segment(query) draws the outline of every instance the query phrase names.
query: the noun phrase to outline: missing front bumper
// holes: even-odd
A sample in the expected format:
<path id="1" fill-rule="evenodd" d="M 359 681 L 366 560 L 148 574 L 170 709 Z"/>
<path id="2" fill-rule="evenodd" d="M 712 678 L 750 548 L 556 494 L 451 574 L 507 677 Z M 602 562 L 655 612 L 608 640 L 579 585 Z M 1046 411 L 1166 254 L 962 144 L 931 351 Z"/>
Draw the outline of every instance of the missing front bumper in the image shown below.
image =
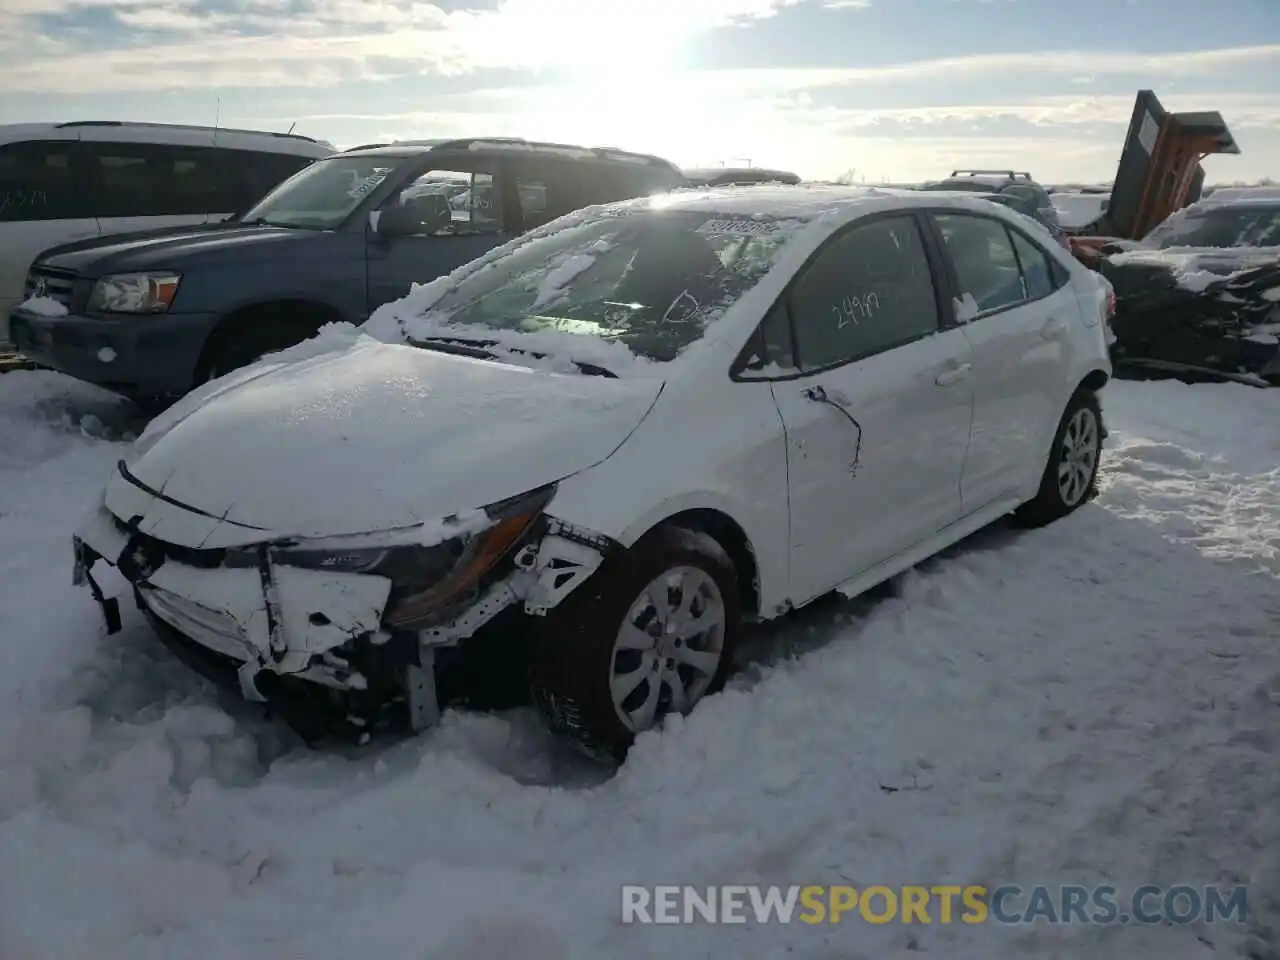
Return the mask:
<path id="1" fill-rule="evenodd" d="M 478 675 L 500 674 L 499 687 L 509 691 L 514 677 L 524 689 L 524 672 L 512 668 L 525 629 L 507 630 L 506 622 L 546 613 L 595 572 L 610 544 L 550 520 L 496 572 L 477 585 L 476 597 L 451 620 L 415 630 L 387 630 L 382 622 L 392 583 L 381 576 L 305 569 L 273 563 L 267 547 L 259 566 L 225 566 L 198 551 L 159 543 L 100 507 L 81 525 L 74 538 L 74 582 L 89 586 L 112 634 L 121 629 L 118 600 L 104 595 L 91 571 L 101 559 L 129 580 L 136 604 L 161 638 L 184 662 L 224 686 L 235 686 L 246 700 L 267 703 L 308 739 L 324 726 L 320 717 L 337 715 L 360 732 L 387 725 L 422 730 L 438 721 L 442 704 L 459 700 L 477 705 L 469 694 Z M 462 676 L 463 695 L 457 696 L 450 676 Z M 502 637 L 496 648 L 476 634 Z"/>

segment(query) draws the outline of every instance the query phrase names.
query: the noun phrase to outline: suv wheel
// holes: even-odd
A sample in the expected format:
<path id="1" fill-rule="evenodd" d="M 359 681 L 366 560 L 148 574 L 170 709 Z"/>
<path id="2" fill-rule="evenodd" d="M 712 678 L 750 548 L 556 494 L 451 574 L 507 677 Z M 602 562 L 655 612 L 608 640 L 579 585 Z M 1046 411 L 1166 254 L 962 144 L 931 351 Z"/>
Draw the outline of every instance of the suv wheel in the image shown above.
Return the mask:
<path id="1" fill-rule="evenodd" d="M 624 555 L 614 558 L 550 614 L 535 639 L 530 663 L 533 698 L 552 730 L 585 755 L 606 762 L 622 762 L 636 735 L 657 726 L 668 713 L 688 714 L 703 698 L 722 689 L 730 669 L 742 619 L 736 572 L 726 552 L 708 536 L 668 525 L 648 534 Z"/>

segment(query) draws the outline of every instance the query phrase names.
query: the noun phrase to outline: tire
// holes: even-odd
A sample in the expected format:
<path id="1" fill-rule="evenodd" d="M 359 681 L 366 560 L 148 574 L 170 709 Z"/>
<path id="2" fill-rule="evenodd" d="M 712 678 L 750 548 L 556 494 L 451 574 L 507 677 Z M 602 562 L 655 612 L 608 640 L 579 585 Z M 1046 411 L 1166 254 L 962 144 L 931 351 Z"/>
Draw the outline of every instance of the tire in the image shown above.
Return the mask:
<path id="1" fill-rule="evenodd" d="M 550 612 L 533 639 L 530 663 L 531 696 L 551 730 L 582 754 L 608 764 L 621 764 L 638 733 L 659 725 L 664 715 L 676 710 L 686 714 L 704 698 L 721 690 L 730 672 L 741 627 L 741 600 L 735 568 L 727 553 L 708 535 L 665 525 L 644 536 L 632 549 L 607 560 L 595 575 Z M 711 626 L 720 610 L 719 625 L 699 633 L 653 639 L 655 605 L 647 599 L 649 588 L 665 576 L 699 597 L 696 608 Z M 615 666 L 619 675 L 636 677 L 629 695 L 618 694 L 623 706 L 615 707 Z M 649 650 L 618 647 L 628 621 L 633 625 L 630 642 L 653 647 Z M 677 703 L 673 675 L 687 695 L 686 703 Z M 624 722 L 623 710 L 639 717 Z M 685 603 L 685 593 L 676 592 L 679 603 Z M 647 719 L 643 707 L 652 707 Z M 702 669 L 690 665 L 695 658 Z"/>
<path id="2" fill-rule="evenodd" d="M 267 354 L 286 349 L 313 336 L 323 324 L 308 316 L 283 309 L 263 307 L 239 319 L 234 319 L 214 333 L 201 369 L 200 384 L 219 378 L 257 361 Z"/>
<path id="3" fill-rule="evenodd" d="M 1055 434 L 1049 458 L 1036 496 L 1015 511 L 1015 520 L 1023 527 L 1040 527 L 1066 516 L 1097 495 L 1096 482 L 1101 459 L 1101 447 L 1104 434 L 1100 404 L 1094 391 L 1082 389 L 1076 392 L 1068 403 Z"/>
<path id="4" fill-rule="evenodd" d="M 244 330 L 239 336 L 233 335 L 226 337 L 213 351 L 204 369 L 203 383 L 217 379 L 260 360 L 266 354 L 286 348 L 291 344 L 280 342 L 280 337 L 264 337 Z"/>

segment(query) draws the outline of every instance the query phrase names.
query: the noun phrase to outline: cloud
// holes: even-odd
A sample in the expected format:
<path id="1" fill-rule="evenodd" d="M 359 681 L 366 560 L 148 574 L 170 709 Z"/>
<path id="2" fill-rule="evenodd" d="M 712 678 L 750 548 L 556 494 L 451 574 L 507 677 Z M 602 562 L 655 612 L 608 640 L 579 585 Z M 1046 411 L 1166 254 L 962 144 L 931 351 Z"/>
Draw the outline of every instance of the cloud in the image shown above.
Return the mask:
<path id="1" fill-rule="evenodd" d="M 380 65 L 394 59 L 404 75 L 426 71 L 449 74 L 485 69 L 543 69 L 569 65 L 655 64 L 660 53 L 691 35 L 714 28 L 766 19 L 782 8 L 813 0 L 607 0 L 501 0 L 495 8 L 450 10 L 412 0 L 241 0 L 233 5 L 212 10 L 190 0 L 5 0 L 0 12 L 0 36 L 7 37 L 6 56 L 0 64 L 0 87 L 8 92 L 67 94 L 190 87 L 197 75 L 202 86 L 333 85 L 357 76 L 380 76 Z M 28 39 L 46 37 L 48 19 L 79 15 L 94 8 L 111 11 L 119 30 L 95 29 L 92 44 L 76 45 L 65 27 L 57 31 L 64 39 L 30 47 Z"/>
<path id="2" fill-rule="evenodd" d="M 9 93 L 71 94 L 179 89 L 195 86 L 230 88 L 335 86 L 355 79 L 430 74 L 452 76 L 490 69 L 558 70 L 571 67 L 601 79 L 632 71 L 656 72 L 664 54 L 692 35 L 722 26 L 764 20 L 786 7 L 814 1 L 828 7 L 865 6 L 870 0 L 515 0 L 501 0 L 494 8 L 445 10 L 436 5 L 405 0 L 240 0 L 214 10 L 189 0 L 1 0 L 0 33 L 12 44 L 0 63 L 0 88 Z M 1064 82 L 1093 82 L 1106 77 L 1141 77 L 1143 82 L 1174 77 L 1209 77 L 1251 67 L 1262 71 L 1280 61 L 1280 43 L 1173 54 L 1144 55 L 1101 51 L 1049 50 L 930 59 L 885 66 L 723 70 L 705 74 L 699 82 L 740 95 L 912 81 L 997 76 L 1061 77 Z M 57 41 L 41 34 L 42 18 L 92 9 L 111 10 L 120 28 L 115 38 L 95 30 L 92 45 L 78 46 L 65 29 Z"/>

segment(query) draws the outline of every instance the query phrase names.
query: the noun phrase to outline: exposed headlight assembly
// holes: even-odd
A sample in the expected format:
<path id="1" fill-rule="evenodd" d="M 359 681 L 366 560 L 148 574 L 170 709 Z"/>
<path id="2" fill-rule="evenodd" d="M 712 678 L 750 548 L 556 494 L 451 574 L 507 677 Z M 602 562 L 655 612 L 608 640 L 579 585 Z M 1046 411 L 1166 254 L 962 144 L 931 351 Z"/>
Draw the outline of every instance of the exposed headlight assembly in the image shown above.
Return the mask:
<path id="1" fill-rule="evenodd" d="M 178 291 L 181 275 L 173 272 L 144 272 L 104 276 L 95 282 L 89 298 L 88 310 L 97 312 L 143 314 L 162 313 L 168 309 Z"/>
<path id="2" fill-rule="evenodd" d="M 273 550 L 273 559 L 277 564 L 315 570 L 382 575 L 391 580 L 392 587 L 383 619 L 387 626 L 396 629 L 411 629 L 437 622 L 460 601 L 469 599 L 481 581 L 525 536 L 555 492 L 554 484 L 489 506 L 485 511 L 492 523 L 481 529 L 428 546 L 413 545 L 335 550 L 302 545 Z"/>

